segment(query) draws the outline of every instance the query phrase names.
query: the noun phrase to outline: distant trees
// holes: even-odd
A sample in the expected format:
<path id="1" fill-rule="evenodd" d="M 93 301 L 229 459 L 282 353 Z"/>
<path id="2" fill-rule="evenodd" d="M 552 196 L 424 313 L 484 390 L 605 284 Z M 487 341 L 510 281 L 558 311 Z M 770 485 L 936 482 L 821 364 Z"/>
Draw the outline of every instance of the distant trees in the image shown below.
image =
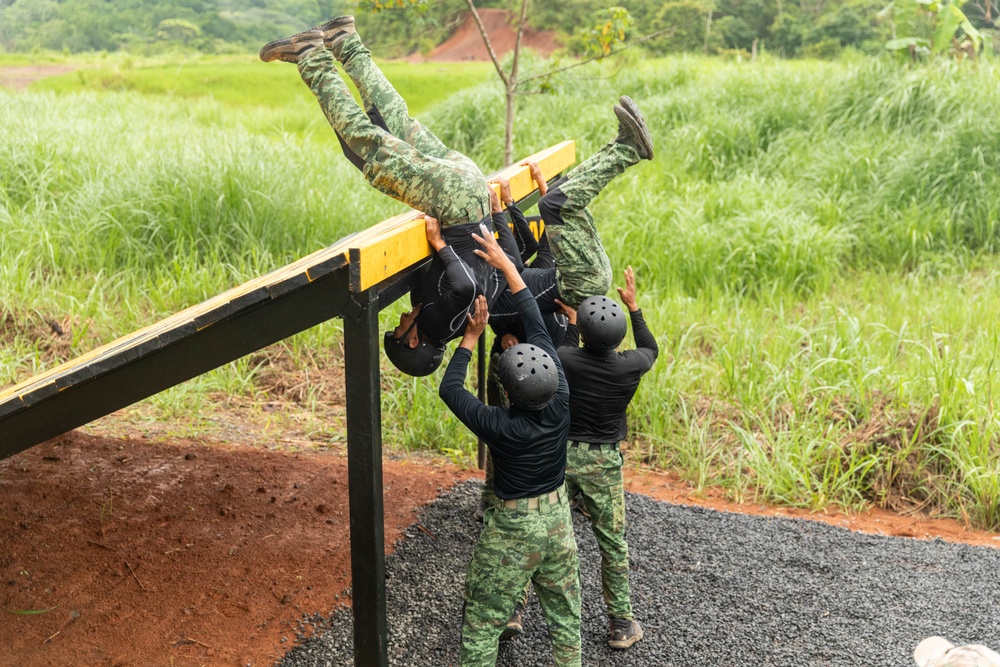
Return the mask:
<path id="1" fill-rule="evenodd" d="M 431 48 L 449 36 L 469 11 L 465 0 L 0 0 L 0 49 L 25 51 L 35 48 L 75 51 L 127 49 L 145 51 L 184 48 L 213 52 L 251 49 L 279 35 L 305 29 L 330 16 L 355 12 L 368 42 L 384 55 L 397 56 Z M 905 45 L 906 49 L 973 52 L 980 44 L 976 35 L 990 36 L 998 19 L 997 0 L 761 0 L 613 0 L 633 18 L 641 33 L 669 30 L 670 37 L 643 45 L 654 52 L 750 53 L 755 47 L 778 55 L 834 57 L 846 46 L 870 53 L 883 52 L 888 41 L 911 38 L 925 41 Z M 608 10 L 609 0 L 533 0 L 528 22 L 532 28 L 556 31 L 571 50 L 582 53 L 580 34 L 592 28 L 599 12 Z M 476 0 L 477 8 L 506 8 L 519 17 L 521 0 Z M 899 15 L 913 9 L 922 15 L 919 30 L 901 29 Z M 419 6 L 420 12 L 366 11 L 376 6 Z"/>
<path id="2" fill-rule="evenodd" d="M 74 52 L 121 49 L 152 51 L 180 47 L 212 52 L 222 50 L 242 50 L 283 33 L 296 31 L 313 25 L 333 11 L 342 12 L 349 4 L 339 0 L 112 0 L 0 0 L 0 48 L 11 51 L 39 48 Z"/>

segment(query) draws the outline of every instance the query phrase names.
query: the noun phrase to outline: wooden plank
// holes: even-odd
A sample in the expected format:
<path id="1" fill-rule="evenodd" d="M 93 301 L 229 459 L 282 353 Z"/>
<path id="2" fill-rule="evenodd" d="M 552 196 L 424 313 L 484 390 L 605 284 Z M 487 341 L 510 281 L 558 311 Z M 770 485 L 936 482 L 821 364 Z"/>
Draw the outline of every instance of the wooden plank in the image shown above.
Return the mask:
<path id="1" fill-rule="evenodd" d="M 426 240 L 421 212 L 414 211 L 407 214 L 395 225 L 374 236 L 366 237 L 351 245 L 351 290 L 361 292 L 399 273 L 414 264 L 430 256 L 431 250 Z M 568 140 L 532 155 L 528 158 L 538 162 L 544 177 L 548 179 L 570 167 L 575 161 L 575 141 Z M 498 172 L 491 177 L 501 176 L 510 180 L 512 197 L 519 201 L 527 197 L 537 189 L 527 168 L 515 164 Z"/>
<path id="2" fill-rule="evenodd" d="M 344 313 L 351 304 L 346 270 L 331 273 L 301 289 L 285 294 L 281 298 L 257 305 L 215 326 L 206 328 L 132 362 L 46 397 L 29 408 L 0 416 L 0 459 L 9 456 L 92 421 L 126 406 Z"/>

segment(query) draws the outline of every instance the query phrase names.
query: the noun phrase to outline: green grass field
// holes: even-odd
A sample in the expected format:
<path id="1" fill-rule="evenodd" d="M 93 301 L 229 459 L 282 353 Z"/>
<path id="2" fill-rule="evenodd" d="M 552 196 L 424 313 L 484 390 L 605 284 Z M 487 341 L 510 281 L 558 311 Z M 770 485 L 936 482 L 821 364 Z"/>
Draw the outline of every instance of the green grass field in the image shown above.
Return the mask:
<path id="1" fill-rule="evenodd" d="M 1000 470 L 992 392 L 1000 343 L 997 224 L 1000 202 L 998 69 L 940 64 L 904 69 L 883 61 L 726 63 L 709 59 L 683 57 L 634 63 L 619 73 L 596 66 L 554 82 L 555 94 L 527 97 L 518 112 L 517 155 L 524 155 L 571 136 L 584 156 L 615 134 L 611 106 L 621 92 L 639 100 L 657 141 L 657 157 L 614 181 L 592 209 L 615 268 L 633 264 L 639 277 L 640 303 L 661 347 L 661 358 L 633 402 L 631 457 L 651 465 L 672 468 L 699 486 L 724 486 L 733 496 L 811 508 L 880 506 L 933 511 L 1000 529 Z M 231 60 L 127 68 L 116 65 L 46 81 L 25 95 L 0 95 L 0 298 L 0 319 L 13 342 L 0 349 L 0 382 L 16 382 L 53 363 L 26 325 L 72 314 L 75 340 L 63 356 L 84 351 L 379 221 L 403 208 L 372 190 L 338 153 L 324 120 L 290 66 Z M 500 166 L 503 97 L 485 66 L 415 66 L 390 63 L 390 74 L 422 119 L 449 144 L 477 159 L 486 171 Z M 406 378 L 385 367 L 385 438 L 392 446 L 472 451 L 474 441 L 436 398 L 437 378 Z M 259 395 L 254 368 L 245 359 L 151 399 L 168 417 L 211 402 L 214 391 Z M 336 348 L 340 327 L 331 322 L 286 342 L 297 364 L 314 363 L 309 353 Z M 398 313 L 399 304 L 382 314 L 386 323 Z"/>

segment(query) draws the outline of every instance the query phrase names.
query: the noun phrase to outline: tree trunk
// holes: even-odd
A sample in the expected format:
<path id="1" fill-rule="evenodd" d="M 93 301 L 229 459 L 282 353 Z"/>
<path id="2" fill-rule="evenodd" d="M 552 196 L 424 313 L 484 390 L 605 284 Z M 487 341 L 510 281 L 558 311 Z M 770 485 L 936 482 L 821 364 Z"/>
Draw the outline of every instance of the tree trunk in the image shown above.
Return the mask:
<path id="1" fill-rule="evenodd" d="M 503 161 L 505 167 L 511 165 L 513 158 L 513 146 L 515 115 L 515 90 L 509 86 L 506 91 L 505 124 L 505 139 Z"/>
<path id="2" fill-rule="evenodd" d="M 709 51 L 709 41 L 711 33 L 712 19 L 714 11 L 711 7 L 708 11 L 706 25 L 705 37 L 704 46 L 704 52 L 707 54 Z"/>
<path id="3" fill-rule="evenodd" d="M 525 27 L 528 4 L 528 0 L 522 0 L 513 55 L 511 70 L 505 83 L 506 104 L 505 111 L 505 141 L 503 161 L 505 167 L 510 165 L 513 160 L 513 144 L 515 124 L 515 102 L 521 41 Z"/>

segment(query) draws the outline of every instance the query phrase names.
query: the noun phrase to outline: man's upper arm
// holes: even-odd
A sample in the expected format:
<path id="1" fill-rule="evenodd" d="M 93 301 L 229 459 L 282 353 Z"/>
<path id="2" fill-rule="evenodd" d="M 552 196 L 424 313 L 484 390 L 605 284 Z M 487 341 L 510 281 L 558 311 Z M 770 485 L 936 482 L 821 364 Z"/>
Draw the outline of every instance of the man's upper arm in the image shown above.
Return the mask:
<path id="1" fill-rule="evenodd" d="M 468 364 L 471 358 L 471 351 L 459 347 L 454 354 L 447 368 L 439 389 L 439 395 L 452 412 L 476 435 L 489 441 L 497 432 L 503 411 L 497 408 L 484 405 L 481 401 L 464 387 Z"/>

